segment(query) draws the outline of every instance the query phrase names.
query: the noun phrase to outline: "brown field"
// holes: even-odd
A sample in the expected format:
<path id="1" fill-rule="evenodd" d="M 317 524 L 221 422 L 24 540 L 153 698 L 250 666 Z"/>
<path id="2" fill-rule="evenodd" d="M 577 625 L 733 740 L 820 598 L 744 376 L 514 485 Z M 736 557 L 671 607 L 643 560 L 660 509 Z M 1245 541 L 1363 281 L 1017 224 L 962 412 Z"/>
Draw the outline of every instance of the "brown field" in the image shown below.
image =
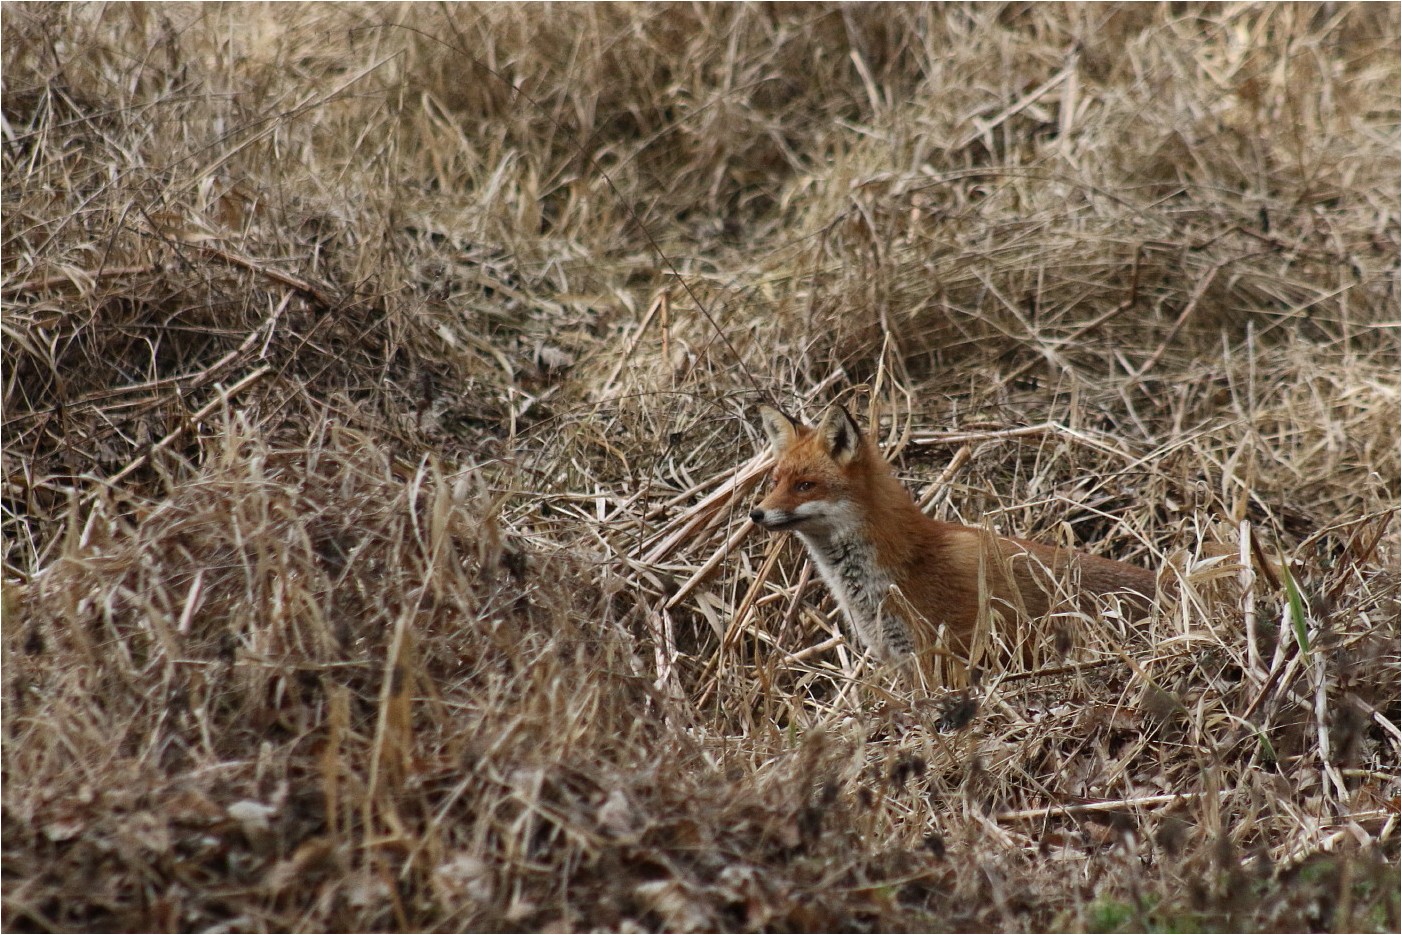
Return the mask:
<path id="1" fill-rule="evenodd" d="M 1399 9 L 1393 4 L 992 5 L 22 5 L 3 7 L 3 928 L 7 931 L 1399 931 Z M 854 650 L 796 543 L 749 526 L 765 455 L 751 413 L 766 396 L 807 417 L 834 399 L 861 413 L 931 515 L 1066 544 L 1158 570 L 1168 593 L 1138 633 L 1102 615 L 1039 622 L 1036 663 L 986 668 L 974 689 L 916 692 Z"/>

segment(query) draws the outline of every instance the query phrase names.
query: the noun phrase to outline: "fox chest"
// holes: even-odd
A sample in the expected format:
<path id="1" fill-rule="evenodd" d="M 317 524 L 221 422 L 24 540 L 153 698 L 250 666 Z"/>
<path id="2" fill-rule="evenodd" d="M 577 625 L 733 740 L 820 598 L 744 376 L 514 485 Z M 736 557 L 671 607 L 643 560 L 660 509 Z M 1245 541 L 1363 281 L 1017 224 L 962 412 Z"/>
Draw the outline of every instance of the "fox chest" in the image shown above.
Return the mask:
<path id="1" fill-rule="evenodd" d="M 910 652 L 913 644 L 907 625 L 889 604 L 892 579 L 880 565 L 874 547 L 863 539 L 837 536 L 824 538 L 800 535 L 811 557 L 828 587 L 833 593 L 861 643 L 880 657 L 888 658 Z"/>

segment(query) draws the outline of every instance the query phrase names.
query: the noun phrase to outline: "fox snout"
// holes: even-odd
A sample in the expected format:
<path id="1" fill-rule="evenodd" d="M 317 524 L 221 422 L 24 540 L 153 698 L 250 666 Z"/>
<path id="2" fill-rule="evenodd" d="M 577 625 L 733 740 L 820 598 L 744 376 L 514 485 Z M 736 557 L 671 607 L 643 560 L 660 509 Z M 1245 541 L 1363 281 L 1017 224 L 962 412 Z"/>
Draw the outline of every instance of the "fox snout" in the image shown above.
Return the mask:
<path id="1" fill-rule="evenodd" d="M 811 512 L 806 510 L 791 510 L 779 508 L 765 508 L 761 506 L 752 510 L 749 515 L 750 519 L 757 525 L 771 531 L 778 531 L 792 529 L 806 523 L 810 524 L 815 517 L 805 514 Z"/>
<path id="2" fill-rule="evenodd" d="M 770 528 L 784 524 L 791 517 L 786 511 L 778 510 L 768 510 L 758 507 L 750 511 L 749 518 L 757 525 Z"/>
<path id="3" fill-rule="evenodd" d="M 776 507 L 766 508 L 762 505 L 752 510 L 748 516 L 756 525 L 773 532 L 792 530 L 813 533 L 820 533 L 826 531 L 830 524 L 831 519 L 820 503 L 809 502 L 792 509 Z"/>

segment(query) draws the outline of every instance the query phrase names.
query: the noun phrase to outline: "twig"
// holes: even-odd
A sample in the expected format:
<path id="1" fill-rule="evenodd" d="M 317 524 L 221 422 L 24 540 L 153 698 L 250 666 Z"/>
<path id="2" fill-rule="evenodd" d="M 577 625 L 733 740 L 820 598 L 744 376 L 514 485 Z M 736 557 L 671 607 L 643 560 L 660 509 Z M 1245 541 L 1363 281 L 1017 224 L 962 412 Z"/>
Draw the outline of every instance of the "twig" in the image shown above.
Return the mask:
<path id="1" fill-rule="evenodd" d="M 607 400 L 622 369 L 631 359 L 647 329 L 664 304 L 670 304 L 670 291 L 662 290 L 651 304 L 613 369 L 603 384 L 597 395 L 598 400 Z"/>
<path id="2" fill-rule="evenodd" d="M 687 597 L 695 587 L 715 569 L 749 534 L 755 527 L 754 523 L 746 517 L 738 531 L 731 536 L 720 548 L 716 549 L 703 565 L 694 572 L 691 576 L 665 604 L 663 608 L 670 610 Z"/>
<path id="3" fill-rule="evenodd" d="M 198 250 L 208 256 L 230 265 L 239 267 L 258 274 L 295 290 L 314 301 L 323 310 L 333 309 L 338 303 L 329 290 L 329 286 L 315 284 L 310 281 L 259 262 L 234 251 L 202 243 L 195 245 Z"/>
<path id="4" fill-rule="evenodd" d="M 1164 794 L 1098 802 L 1048 806 L 1002 813 L 996 816 L 997 821 L 1015 821 L 1040 819 L 1056 815 L 1069 815 L 1115 811 L 1131 808 L 1147 807 L 1194 800 L 1202 796 L 1203 792 L 1186 792 L 1180 793 Z"/>
<path id="5" fill-rule="evenodd" d="M 1113 445 L 1095 438 L 1081 431 L 1053 422 L 1048 421 L 1034 425 L 1006 429 L 971 432 L 948 432 L 914 434 L 909 441 L 916 445 L 936 445 L 998 440 L 1048 434 L 1065 436 L 1091 447 L 1127 460 L 1133 459 L 1132 455 Z"/>
<path id="6" fill-rule="evenodd" d="M 753 458 L 719 488 L 700 502 L 674 519 L 642 545 L 649 550 L 637 560 L 645 564 L 655 564 L 714 517 L 715 513 L 735 497 L 749 490 L 769 469 L 771 457 L 768 453 Z"/>
<path id="7" fill-rule="evenodd" d="M 957 450 L 938 478 L 927 487 L 917 500 L 917 504 L 922 511 L 926 510 L 939 495 L 944 492 L 952 478 L 972 456 L 972 447 L 966 444 Z"/>
<path id="8" fill-rule="evenodd" d="M 1373 810 L 1371 811 L 1341 815 L 1340 820 L 1348 824 L 1342 828 L 1336 828 L 1321 839 L 1304 844 L 1280 860 L 1279 865 L 1282 870 L 1289 870 L 1299 865 L 1314 854 L 1331 851 L 1336 844 L 1348 835 L 1373 837 L 1362 826 L 1362 822 L 1382 822 L 1383 826 L 1376 838 L 1382 838 L 1397 815 L 1387 810 Z"/>
<path id="9" fill-rule="evenodd" d="M 191 424 L 199 422 L 222 405 L 226 404 L 229 399 L 263 377 L 273 369 L 271 365 L 265 365 L 226 389 L 221 389 L 213 400 L 182 421 L 181 425 L 156 442 L 147 450 L 116 474 L 107 479 L 107 483 L 114 484 L 128 476 L 150 460 L 158 452 L 163 450 L 183 435 Z"/>
<path id="10" fill-rule="evenodd" d="M 43 291 L 68 285 L 83 288 L 89 284 L 79 283 L 75 278 L 74 272 L 23 281 L 6 285 L 0 291 L 5 297 L 12 297 L 26 293 Z M 81 275 L 93 280 L 153 272 L 159 268 L 156 264 L 145 264 L 136 266 L 112 267 L 98 270 L 94 272 L 81 271 Z"/>
<path id="11" fill-rule="evenodd" d="M 833 648 L 846 641 L 844 636 L 839 634 L 821 642 L 785 655 L 781 661 L 786 664 L 795 664 Z"/>
<path id="12" fill-rule="evenodd" d="M 1205 293 L 1220 271 L 1228 265 L 1245 257 L 1239 256 L 1225 259 L 1213 265 L 1199 282 L 1187 303 L 1159 345 L 1142 366 L 1133 376 L 1133 380 L 1139 380 L 1158 363 L 1189 318 L 1193 314 Z"/>
<path id="13" fill-rule="evenodd" d="M 1252 567 L 1251 550 L 1252 535 L 1249 521 L 1244 519 L 1239 523 L 1239 544 L 1240 584 L 1243 596 L 1243 610 L 1248 668 L 1253 678 L 1264 682 L 1265 674 L 1257 645 L 1256 614 L 1254 587 L 1255 575 Z"/>
<path id="14" fill-rule="evenodd" d="M 1077 344 L 1088 334 L 1137 305 L 1139 301 L 1140 273 L 1146 243 L 1140 243 L 1136 249 L 1131 270 L 1131 278 L 1128 297 L 1118 305 L 1094 319 L 1079 327 L 1063 338 L 1057 339 L 1056 343 L 1064 346 Z M 1045 358 L 1035 357 L 1001 377 L 1004 384 L 1011 383 L 1041 362 Z"/>
<path id="15" fill-rule="evenodd" d="M 990 120 L 985 122 L 975 117 L 971 118 L 977 128 L 966 134 L 954 147 L 955 151 L 961 150 L 1034 103 L 1072 74 L 1077 64 L 1077 58 L 1073 57 L 1071 61 L 1060 70 L 1036 88 L 1024 95 L 1017 101 L 1007 106 Z"/>

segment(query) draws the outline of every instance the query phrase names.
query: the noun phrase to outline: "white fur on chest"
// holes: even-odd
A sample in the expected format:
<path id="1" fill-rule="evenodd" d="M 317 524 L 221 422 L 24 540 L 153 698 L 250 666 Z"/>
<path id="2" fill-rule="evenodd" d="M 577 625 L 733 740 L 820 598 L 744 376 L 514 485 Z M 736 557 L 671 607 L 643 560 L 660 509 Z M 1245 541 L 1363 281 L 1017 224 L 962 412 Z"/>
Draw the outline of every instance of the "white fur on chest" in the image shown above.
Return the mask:
<path id="1" fill-rule="evenodd" d="M 903 620 L 884 606 L 892 584 L 891 579 L 879 565 L 874 545 L 853 530 L 841 530 L 827 536 L 799 533 L 813 561 L 844 612 L 862 645 L 884 661 L 894 661 L 914 650 L 911 636 Z"/>

